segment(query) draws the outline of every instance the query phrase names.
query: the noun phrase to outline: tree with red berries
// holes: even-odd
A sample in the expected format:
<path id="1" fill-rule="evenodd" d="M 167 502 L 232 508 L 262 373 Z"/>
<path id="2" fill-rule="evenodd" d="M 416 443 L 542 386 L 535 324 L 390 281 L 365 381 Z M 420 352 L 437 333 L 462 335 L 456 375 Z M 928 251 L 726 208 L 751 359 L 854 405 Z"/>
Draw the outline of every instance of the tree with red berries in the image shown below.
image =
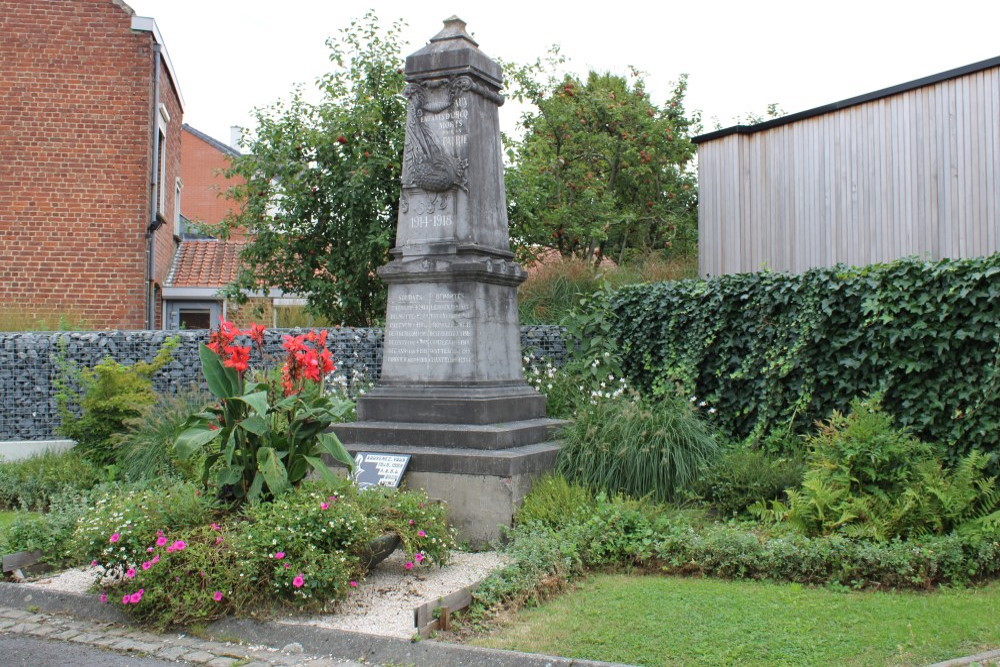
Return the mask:
<path id="1" fill-rule="evenodd" d="M 528 66 L 506 68 L 511 96 L 534 107 L 522 115 L 523 139 L 507 149 L 511 165 L 506 174 L 512 240 L 524 259 L 540 249 L 555 248 L 564 256 L 576 256 L 599 262 L 607 256 L 621 263 L 634 253 L 686 254 L 694 251 L 697 234 L 696 174 L 692 164 L 696 150 L 689 137 L 698 130 L 698 118 L 685 115 L 686 76 L 680 78 L 666 102 L 659 106 L 650 97 L 641 74 L 633 69 L 627 77 L 591 71 L 585 79 L 554 73 L 564 62 L 555 48 L 548 59 Z"/>
<path id="2" fill-rule="evenodd" d="M 224 238 L 246 234 L 247 242 L 241 254 L 241 268 L 235 280 L 224 292 L 238 302 L 246 301 L 248 294 L 274 288 L 306 296 L 308 311 L 335 323 L 363 326 L 376 324 L 385 314 L 386 290 L 375 271 L 388 261 L 395 230 L 399 193 L 399 172 L 405 133 L 405 101 L 398 95 L 405 85 L 402 66 L 399 22 L 382 31 L 375 16 L 370 13 L 341 32 L 341 39 L 327 41 L 334 70 L 317 81 L 323 98 L 317 103 L 307 102 L 300 88 L 294 91 L 290 99 L 256 111 L 257 128 L 244 142 L 245 155 L 234 159 L 228 174 L 246 180 L 228 193 L 241 207 L 212 232 Z"/>

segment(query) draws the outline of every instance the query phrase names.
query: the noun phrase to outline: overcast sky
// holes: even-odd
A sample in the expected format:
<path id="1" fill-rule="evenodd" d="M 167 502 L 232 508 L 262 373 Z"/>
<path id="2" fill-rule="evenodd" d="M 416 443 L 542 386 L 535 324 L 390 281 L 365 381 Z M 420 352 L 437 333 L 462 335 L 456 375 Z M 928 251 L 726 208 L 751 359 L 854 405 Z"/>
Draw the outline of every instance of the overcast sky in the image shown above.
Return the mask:
<path id="1" fill-rule="evenodd" d="M 251 110 L 287 96 L 296 82 L 312 88 L 316 77 L 330 69 L 325 39 L 373 8 L 385 26 L 397 18 L 406 21 L 404 56 L 420 47 L 441 28 L 441 20 L 457 13 L 487 55 L 517 62 L 533 61 L 556 43 L 580 73 L 590 68 L 624 74 L 630 64 L 646 72 L 647 86 L 656 102 L 662 102 L 680 73 L 689 74 L 687 108 L 701 110 L 705 131 L 712 130 L 716 119 L 725 127 L 746 112 L 762 113 L 774 101 L 790 114 L 1000 55 L 1000 0 L 911 0 L 737 2 L 728 0 L 571 2 L 504 0 L 498 2 L 283 0 L 127 0 L 137 14 L 155 18 L 175 68 L 185 103 L 184 122 L 227 143 L 230 125 L 253 126 Z M 513 129 L 516 109 L 501 108 L 501 125 Z"/>

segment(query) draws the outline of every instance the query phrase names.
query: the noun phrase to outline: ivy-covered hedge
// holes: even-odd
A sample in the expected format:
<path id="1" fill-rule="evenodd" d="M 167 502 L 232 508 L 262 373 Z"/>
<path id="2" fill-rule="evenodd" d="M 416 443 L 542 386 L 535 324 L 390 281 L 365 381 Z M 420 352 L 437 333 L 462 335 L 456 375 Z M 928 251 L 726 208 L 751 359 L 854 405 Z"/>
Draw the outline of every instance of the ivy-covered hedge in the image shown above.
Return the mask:
<path id="1" fill-rule="evenodd" d="M 836 410 L 846 410 L 852 397 L 883 390 L 884 405 L 900 424 L 911 427 L 920 438 L 949 446 L 948 459 L 954 459 L 974 448 L 1000 453 L 1000 253 L 984 258 L 927 262 L 910 259 L 855 269 L 841 266 L 811 270 L 799 275 L 766 272 L 625 287 L 610 298 L 623 355 L 623 371 L 644 390 L 682 391 L 715 409 L 706 415 L 733 438 L 765 433 L 794 417 L 795 426 L 804 427 Z"/>

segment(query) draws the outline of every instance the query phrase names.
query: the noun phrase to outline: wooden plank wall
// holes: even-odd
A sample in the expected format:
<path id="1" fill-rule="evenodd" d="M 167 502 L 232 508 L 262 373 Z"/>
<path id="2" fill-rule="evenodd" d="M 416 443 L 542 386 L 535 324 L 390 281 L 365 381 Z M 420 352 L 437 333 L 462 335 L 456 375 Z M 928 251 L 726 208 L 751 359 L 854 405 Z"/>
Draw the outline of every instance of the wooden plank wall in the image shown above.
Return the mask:
<path id="1" fill-rule="evenodd" d="M 702 276 L 769 269 L 795 271 L 838 263 L 862 265 L 914 255 L 931 259 L 981 256 L 1000 251 L 1000 66 L 747 135 L 731 134 L 699 145 L 699 263 Z"/>

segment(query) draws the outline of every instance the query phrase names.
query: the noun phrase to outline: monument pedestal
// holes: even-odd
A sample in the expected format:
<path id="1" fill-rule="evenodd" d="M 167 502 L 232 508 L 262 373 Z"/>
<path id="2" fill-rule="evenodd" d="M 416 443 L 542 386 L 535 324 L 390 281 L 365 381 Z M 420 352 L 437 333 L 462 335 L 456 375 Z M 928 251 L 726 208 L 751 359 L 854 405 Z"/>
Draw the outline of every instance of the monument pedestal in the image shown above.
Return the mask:
<path id="1" fill-rule="evenodd" d="M 396 240 L 392 261 L 378 271 L 389 287 L 382 370 L 378 387 L 358 401 L 358 422 L 333 427 L 351 453 L 370 451 L 411 455 L 405 483 L 447 503 L 460 538 L 478 546 L 498 537 L 501 525 L 508 525 L 535 476 L 552 468 L 559 447 L 552 435 L 563 422 L 545 418 L 545 399 L 523 380 L 516 288 L 527 276 L 510 253 L 497 108 L 503 102 L 501 67 L 478 50 L 460 18 L 451 17 L 429 44 L 407 58 L 405 96 L 409 98 Z"/>

